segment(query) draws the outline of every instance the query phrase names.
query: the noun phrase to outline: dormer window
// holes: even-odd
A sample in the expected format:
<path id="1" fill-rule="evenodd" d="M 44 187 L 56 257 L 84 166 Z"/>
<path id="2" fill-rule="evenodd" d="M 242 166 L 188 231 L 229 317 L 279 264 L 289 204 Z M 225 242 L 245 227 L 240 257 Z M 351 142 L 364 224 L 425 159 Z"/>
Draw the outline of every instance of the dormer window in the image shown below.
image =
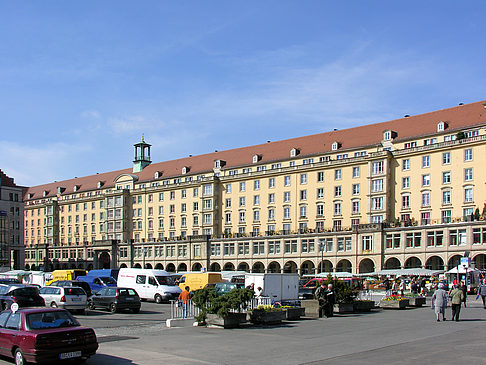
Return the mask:
<path id="1" fill-rule="evenodd" d="M 77 192 L 80 188 L 80 185 L 75 185 L 73 190 L 75 191 L 73 192 Z"/>
<path id="2" fill-rule="evenodd" d="M 50 191 L 46 190 L 44 191 L 43 192 L 43 196 L 45 197 L 50 193 L 48 192 Z"/>
<path id="3" fill-rule="evenodd" d="M 331 147 L 333 151 L 334 151 L 338 150 L 341 146 L 341 143 L 340 143 L 336 141 L 334 142 L 333 142 Z"/>
<path id="4" fill-rule="evenodd" d="M 162 172 L 158 171 L 156 171 L 154 175 L 155 180 L 156 179 L 158 179 L 162 176 Z"/>
<path id="5" fill-rule="evenodd" d="M 255 163 L 256 163 L 261 160 L 261 155 L 255 154 L 254 156 L 253 154 L 252 162 Z"/>
<path id="6" fill-rule="evenodd" d="M 182 174 L 187 174 L 189 172 L 190 168 L 186 166 L 185 165 L 182 169 Z"/>
<path id="7" fill-rule="evenodd" d="M 97 186 L 97 188 L 101 188 L 104 184 L 104 182 L 102 181 L 98 181 Z"/>
<path id="8" fill-rule="evenodd" d="M 57 192 L 58 194 L 62 194 L 65 190 L 65 188 L 63 187 L 59 187 L 61 186 L 57 187 Z"/>
<path id="9" fill-rule="evenodd" d="M 445 130 L 448 126 L 447 122 L 440 121 L 437 125 L 437 132 L 441 132 Z"/>
<path id="10" fill-rule="evenodd" d="M 300 150 L 295 148 L 292 148 L 290 151 L 290 157 L 296 157 L 300 152 Z"/>
<path id="11" fill-rule="evenodd" d="M 222 167 L 226 164 L 226 162 L 222 160 L 214 160 L 214 168 L 217 169 L 221 168 Z"/>
<path id="12" fill-rule="evenodd" d="M 28 195 L 28 199 L 32 199 L 34 195 L 33 193 L 29 193 Z"/>
<path id="13" fill-rule="evenodd" d="M 398 136 L 397 132 L 390 130 L 385 130 L 383 133 L 383 140 L 386 141 L 390 141 Z"/>

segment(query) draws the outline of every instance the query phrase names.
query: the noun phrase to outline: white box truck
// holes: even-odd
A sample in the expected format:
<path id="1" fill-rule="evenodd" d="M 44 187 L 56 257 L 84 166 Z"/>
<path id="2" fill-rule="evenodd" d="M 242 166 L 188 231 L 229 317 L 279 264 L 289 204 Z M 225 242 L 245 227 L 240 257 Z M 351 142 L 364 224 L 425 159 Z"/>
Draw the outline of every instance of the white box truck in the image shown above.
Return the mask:
<path id="1" fill-rule="evenodd" d="M 144 269 L 132 268 L 121 268 L 118 274 L 118 278 L 117 285 L 120 287 L 132 288 L 136 291 L 141 299 L 150 300 L 160 303 L 163 301 L 177 300 L 181 290 L 167 271 L 163 270 Z"/>
<path id="2" fill-rule="evenodd" d="M 255 291 L 259 287 L 263 288 L 262 296 L 269 297 L 274 301 L 282 302 L 283 301 L 293 301 L 298 300 L 298 286 L 299 278 L 298 274 L 286 273 L 247 273 L 245 276 L 245 287 L 247 287 L 253 283 Z"/>

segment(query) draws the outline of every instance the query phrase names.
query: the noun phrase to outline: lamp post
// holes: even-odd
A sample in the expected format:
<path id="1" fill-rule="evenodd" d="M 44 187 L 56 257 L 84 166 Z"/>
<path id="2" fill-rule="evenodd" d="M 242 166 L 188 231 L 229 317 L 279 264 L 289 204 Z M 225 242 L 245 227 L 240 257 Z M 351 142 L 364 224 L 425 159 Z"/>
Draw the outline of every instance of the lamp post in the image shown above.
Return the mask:
<path id="1" fill-rule="evenodd" d="M 141 268 L 145 269 L 145 259 L 147 251 L 147 247 L 143 247 L 143 267 Z"/>
<path id="2" fill-rule="evenodd" d="M 323 261 L 323 259 L 324 245 L 322 240 L 320 243 L 321 259 L 321 261 L 319 267 L 320 265 L 320 273 L 322 273 L 324 268 Z"/>

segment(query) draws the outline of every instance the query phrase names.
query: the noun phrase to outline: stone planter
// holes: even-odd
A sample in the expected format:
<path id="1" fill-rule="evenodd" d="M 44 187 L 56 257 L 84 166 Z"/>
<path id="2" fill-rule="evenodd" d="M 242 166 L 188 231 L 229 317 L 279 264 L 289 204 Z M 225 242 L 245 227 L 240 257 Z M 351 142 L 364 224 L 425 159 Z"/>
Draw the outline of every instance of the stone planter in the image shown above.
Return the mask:
<path id="1" fill-rule="evenodd" d="M 410 307 L 411 306 L 418 307 L 424 306 L 426 302 L 426 298 L 424 297 L 410 297 L 412 298 L 408 298 Z"/>
<path id="2" fill-rule="evenodd" d="M 354 309 L 353 303 L 338 303 L 334 305 L 334 313 L 351 313 L 355 310 Z"/>
<path id="3" fill-rule="evenodd" d="M 389 301 L 383 300 L 380 301 L 380 307 L 384 309 L 403 309 L 407 307 L 405 306 L 409 306 L 409 300 L 407 299 L 403 299 L 405 300 L 393 300 Z"/>
<path id="4" fill-rule="evenodd" d="M 370 312 L 372 308 L 373 309 L 375 305 L 374 301 L 364 300 L 356 300 L 353 304 L 354 311 L 357 312 Z"/>
<path id="5" fill-rule="evenodd" d="M 228 313 L 228 316 L 224 318 L 216 314 L 207 314 L 206 319 L 206 324 L 208 325 L 219 326 L 225 328 L 236 328 L 240 326 L 242 314 L 245 318 L 244 319 L 246 322 L 246 313 Z"/>
<path id="6" fill-rule="evenodd" d="M 301 303 L 301 307 L 305 309 L 305 314 L 307 317 L 318 318 L 320 313 L 318 300 L 312 299 L 308 300 L 302 300 Z"/>
<path id="7" fill-rule="evenodd" d="M 300 307 L 297 307 L 293 308 L 286 308 L 282 310 L 285 311 L 287 320 L 299 320 L 301 316 L 305 316 L 305 308 Z"/>
<path id="8" fill-rule="evenodd" d="M 282 310 L 276 311 L 266 311 L 257 309 L 248 312 L 250 321 L 256 324 L 276 324 L 281 323 L 282 320 L 286 319 L 286 312 Z"/>

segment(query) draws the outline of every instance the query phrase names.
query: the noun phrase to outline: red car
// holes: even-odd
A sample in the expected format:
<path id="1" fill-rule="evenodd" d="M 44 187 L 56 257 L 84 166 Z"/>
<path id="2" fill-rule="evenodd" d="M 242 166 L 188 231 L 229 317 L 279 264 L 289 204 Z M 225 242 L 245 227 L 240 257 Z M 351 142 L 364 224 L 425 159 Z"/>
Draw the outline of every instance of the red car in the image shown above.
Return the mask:
<path id="1" fill-rule="evenodd" d="M 16 310 L 6 310 L 0 313 L 0 354 L 6 356 L 14 358 L 16 365 L 22 365 L 28 362 L 52 362 L 67 359 L 86 359 L 95 354 L 98 348 L 98 344 L 94 329 L 82 327 L 67 310 L 54 308 L 26 308 Z"/>

